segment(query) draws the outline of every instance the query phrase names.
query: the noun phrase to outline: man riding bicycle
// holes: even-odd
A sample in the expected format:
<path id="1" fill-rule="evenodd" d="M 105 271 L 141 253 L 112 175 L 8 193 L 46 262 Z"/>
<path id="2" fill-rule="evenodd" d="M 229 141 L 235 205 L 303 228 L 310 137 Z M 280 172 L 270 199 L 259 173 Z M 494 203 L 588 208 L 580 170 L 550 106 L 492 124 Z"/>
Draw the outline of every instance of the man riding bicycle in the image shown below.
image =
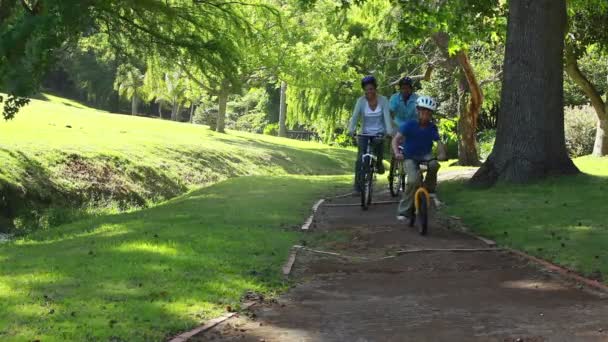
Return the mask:
<path id="1" fill-rule="evenodd" d="M 418 99 L 418 95 L 413 92 L 413 80 L 409 77 L 403 77 L 399 82 L 400 91 L 392 95 L 389 102 L 389 108 L 397 128 L 398 129 L 402 125 L 408 121 L 417 119 L 418 115 L 416 111 L 416 100 Z"/>
<path id="2" fill-rule="evenodd" d="M 433 98 L 426 96 L 420 96 L 416 102 L 416 107 L 418 114 L 418 119 L 408 121 L 400 126 L 398 132 L 392 140 L 392 148 L 396 158 L 400 160 L 404 160 L 404 166 L 406 175 L 406 182 L 403 197 L 398 208 L 398 220 L 405 220 L 414 217 L 414 194 L 418 185 L 419 175 L 418 175 L 420 163 L 427 163 L 427 174 L 424 180 L 424 186 L 433 197 L 437 182 L 437 175 L 440 165 L 438 161 L 432 157 L 432 152 L 433 142 L 440 142 L 439 132 L 437 127 L 432 120 L 432 114 L 437 108 L 437 103 Z"/>

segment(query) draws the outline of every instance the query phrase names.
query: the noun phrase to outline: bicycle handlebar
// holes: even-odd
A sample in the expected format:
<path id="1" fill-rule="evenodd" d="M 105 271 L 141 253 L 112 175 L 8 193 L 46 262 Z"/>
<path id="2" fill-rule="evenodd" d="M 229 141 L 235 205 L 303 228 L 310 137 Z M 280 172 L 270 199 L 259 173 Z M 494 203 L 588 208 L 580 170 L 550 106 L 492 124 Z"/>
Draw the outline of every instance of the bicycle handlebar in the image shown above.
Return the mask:
<path id="1" fill-rule="evenodd" d="M 386 135 L 383 134 L 373 135 L 360 134 L 356 134 L 357 137 L 361 137 L 374 138 L 382 138 Z"/>

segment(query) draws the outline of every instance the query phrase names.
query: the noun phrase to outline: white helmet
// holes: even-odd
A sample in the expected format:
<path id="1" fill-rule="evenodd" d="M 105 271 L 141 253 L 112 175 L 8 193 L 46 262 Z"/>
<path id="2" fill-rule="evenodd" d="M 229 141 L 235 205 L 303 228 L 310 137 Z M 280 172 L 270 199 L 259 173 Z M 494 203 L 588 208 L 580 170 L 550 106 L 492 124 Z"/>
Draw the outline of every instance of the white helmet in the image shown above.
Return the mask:
<path id="1" fill-rule="evenodd" d="M 416 106 L 420 108 L 425 108 L 430 110 L 434 112 L 437 108 L 437 104 L 436 102 L 432 97 L 428 96 L 421 96 L 419 97 L 418 97 L 416 102 Z"/>

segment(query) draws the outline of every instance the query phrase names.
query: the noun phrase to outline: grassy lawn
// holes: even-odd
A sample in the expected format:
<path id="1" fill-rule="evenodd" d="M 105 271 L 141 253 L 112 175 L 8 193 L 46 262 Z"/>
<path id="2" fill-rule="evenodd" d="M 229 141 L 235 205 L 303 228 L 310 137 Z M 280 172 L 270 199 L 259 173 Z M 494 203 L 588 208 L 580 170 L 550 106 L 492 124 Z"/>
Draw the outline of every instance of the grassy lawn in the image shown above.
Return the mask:
<path id="1" fill-rule="evenodd" d="M 461 181 L 441 184 L 441 196 L 448 206 L 446 210 L 449 214 L 461 217 L 465 224 L 481 235 L 496 240 L 499 244 L 516 248 L 578 271 L 588 276 L 608 282 L 608 218 L 606 206 L 606 198 L 608 190 L 608 158 L 583 157 L 574 161 L 584 174 L 571 177 L 556 178 L 526 186 L 512 186 L 500 185 L 487 190 L 473 190 L 465 187 Z"/>
<path id="2" fill-rule="evenodd" d="M 218 134 L 203 126 L 172 122 L 155 119 L 112 114 L 91 109 L 70 100 L 46 95 L 47 101 L 35 100 L 17 115 L 16 119 L 8 122 L 0 121 L 0 189 L 8 199 L 0 199 L 0 217 L 4 211 L 15 217 L 24 217 L 17 221 L 17 231 L 27 231 L 30 227 L 46 228 L 70 220 L 71 215 L 79 217 L 77 212 L 106 208 L 105 213 L 132 208 L 147 207 L 200 187 L 238 176 L 253 175 L 318 175 L 351 173 L 354 156 L 353 150 L 333 148 L 320 144 L 231 131 L 227 134 Z M 65 207 L 77 208 L 76 213 L 65 213 Z M 60 209 L 49 211 L 48 207 Z"/>
<path id="3" fill-rule="evenodd" d="M 225 312 L 227 306 L 237 307 L 241 296 L 247 289 L 269 294 L 284 289 L 286 285 L 280 278 L 280 266 L 285 260 L 290 247 L 303 236 L 294 228 L 302 223 L 309 212 L 311 204 L 322 194 L 350 187 L 351 176 L 253 176 L 233 179 L 192 192 L 152 208 L 130 213 L 92 218 L 46 231 L 40 231 L 24 239 L 0 246 L 0 340 L 83 341 L 89 340 L 140 341 L 159 340 Z"/>

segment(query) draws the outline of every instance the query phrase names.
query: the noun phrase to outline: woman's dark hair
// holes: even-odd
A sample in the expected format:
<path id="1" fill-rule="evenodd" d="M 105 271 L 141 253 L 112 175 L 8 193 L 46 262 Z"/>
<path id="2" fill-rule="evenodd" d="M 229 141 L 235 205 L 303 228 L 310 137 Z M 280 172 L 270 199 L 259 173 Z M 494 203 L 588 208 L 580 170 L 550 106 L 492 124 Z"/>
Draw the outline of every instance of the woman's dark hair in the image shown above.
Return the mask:
<path id="1" fill-rule="evenodd" d="M 377 88 L 377 82 L 374 76 L 370 75 L 368 75 L 363 78 L 361 82 L 361 87 L 364 88 L 368 85 L 370 84 L 374 86 L 374 88 Z"/>

